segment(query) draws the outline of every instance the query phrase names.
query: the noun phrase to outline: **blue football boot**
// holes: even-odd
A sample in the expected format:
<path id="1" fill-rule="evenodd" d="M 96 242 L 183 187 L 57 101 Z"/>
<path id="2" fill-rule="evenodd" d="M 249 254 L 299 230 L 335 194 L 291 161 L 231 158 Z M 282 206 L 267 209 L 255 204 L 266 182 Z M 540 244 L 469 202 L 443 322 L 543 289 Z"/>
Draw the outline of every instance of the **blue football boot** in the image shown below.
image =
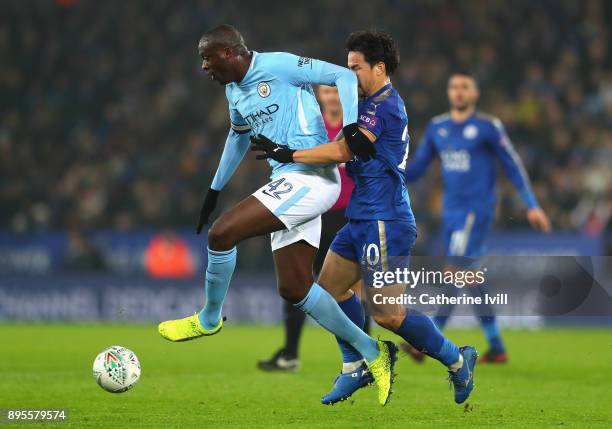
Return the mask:
<path id="1" fill-rule="evenodd" d="M 361 388 L 372 384 L 374 380 L 371 374 L 365 365 L 352 372 L 338 375 L 335 380 L 333 389 L 325 396 L 321 400 L 322 404 L 328 405 L 332 405 L 340 401 L 343 401 L 347 399 L 356 391 Z"/>
<path id="2" fill-rule="evenodd" d="M 464 361 L 463 366 L 455 372 L 449 370 L 449 380 L 454 388 L 454 399 L 457 404 L 461 404 L 467 400 L 474 386 L 474 368 L 476 364 L 478 356 L 476 349 L 471 346 L 464 346 L 459 349 L 463 357 Z"/>

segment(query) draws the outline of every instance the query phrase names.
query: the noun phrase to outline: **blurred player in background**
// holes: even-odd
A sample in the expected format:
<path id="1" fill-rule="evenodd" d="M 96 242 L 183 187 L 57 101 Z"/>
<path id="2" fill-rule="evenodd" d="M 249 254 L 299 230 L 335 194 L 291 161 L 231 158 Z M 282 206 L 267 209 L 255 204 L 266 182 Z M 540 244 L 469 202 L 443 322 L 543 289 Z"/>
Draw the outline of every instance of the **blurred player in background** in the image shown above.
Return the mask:
<path id="1" fill-rule="evenodd" d="M 287 159 L 278 158 L 269 162 L 272 169 L 272 181 L 220 216 L 208 230 L 208 262 L 205 285 L 206 302 L 201 312 L 181 319 L 162 322 L 158 328 L 160 335 L 171 341 L 184 341 L 219 333 L 223 325 L 222 308 L 235 267 L 238 243 L 251 237 L 270 234 L 279 294 L 308 314 L 322 326 L 350 343 L 363 354 L 377 385 L 379 402 L 385 406 L 391 392 L 396 345 L 390 342 L 377 341 L 368 336 L 344 314 L 333 297 L 313 280 L 313 263 L 320 240 L 321 214 L 330 209 L 339 197 L 340 180 L 336 165 L 331 163 L 315 166 L 293 163 Z M 320 111 L 311 84 L 337 86 L 343 110 L 343 125 L 350 128 L 357 127 L 357 78 L 348 69 L 318 60 L 285 53 L 258 53 L 248 49 L 241 34 L 231 25 L 221 25 L 205 33 L 200 40 L 198 47 L 203 69 L 211 79 L 225 86 L 229 107 L 231 126 L 219 165 L 201 211 L 197 232 L 201 231 L 215 207 L 220 191 L 232 176 L 249 147 L 249 134 L 265 133 L 276 139 L 289 139 L 293 149 L 308 149 L 328 141 Z"/>
<path id="2" fill-rule="evenodd" d="M 300 364 L 299 357 L 299 342 L 306 315 L 287 301 L 283 301 L 283 315 L 285 331 L 285 344 L 269 360 L 258 361 L 258 367 L 263 370 L 272 371 L 294 371 L 298 369 Z M 354 185 L 353 180 L 347 175 L 345 164 L 338 165 L 341 179 L 341 190 L 339 198 L 331 209 L 326 213 L 322 215 L 322 224 L 321 239 L 314 265 L 315 276 L 319 274 L 326 254 L 337 232 L 346 222 L 344 212 L 348 204 Z M 342 130 L 342 108 L 337 89 L 326 85 L 317 86 L 316 94 L 321 108 L 327 135 L 330 141 L 340 134 Z M 369 318 L 366 313 L 364 331 L 369 334 Z M 354 288 L 356 292 L 360 294 L 361 283 Z"/>
<path id="3" fill-rule="evenodd" d="M 399 54 L 393 40 L 388 34 L 374 31 L 360 31 L 351 34 L 347 40 L 348 66 L 357 76 L 360 97 L 358 123 L 343 129 L 343 138 L 308 150 L 294 150 L 260 135 L 255 136 L 253 149 L 266 152 L 259 158 L 286 159 L 311 165 L 347 162 L 347 172 L 356 183 L 346 213 L 348 222 L 337 234 L 325 259 L 319 281 L 337 300 L 343 311 L 358 326 L 364 326 L 364 315 L 359 297 L 350 288 L 363 278 L 367 300 L 372 305 L 372 295 L 380 293 L 396 297 L 405 291 L 405 284 L 390 285 L 380 289 L 370 288 L 372 272 L 385 272 L 406 267 L 416 236 L 416 227 L 405 182 L 404 174 L 408 153 L 408 118 L 403 100 L 391 84 L 390 77 L 399 65 Z M 377 323 L 422 349 L 445 365 L 455 390 L 455 401 L 460 404 L 467 399 L 473 388 L 473 373 L 477 355 L 476 350 L 469 346 L 460 348 L 444 337 L 428 316 L 416 310 L 395 304 L 369 307 Z M 332 391 L 322 398 L 322 404 L 333 404 L 347 399 L 357 390 L 371 382 L 371 376 L 363 365 L 363 356 L 345 340 L 337 338 L 343 357 L 342 371 L 335 381 Z"/>
<path id="4" fill-rule="evenodd" d="M 477 111 L 476 104 L 479 97 L 479 89 L 475 78 L 468 72 L 461 71 L 453 74 L 449 80 L 447 89 L 451 112 L 434 117 L 429 124 L 414 157 L 406 169 L 407 182 L 415 181 L 425 173 L 434 157 L 440 157 L 444 189 L 442 218 L 445 252 L 448 257 L 446 270 L 474 268 L 485 251 L 485 240 L 492 226 L 495 208 L 496 160 L 500 161 L 504 171 L 516 188 L 527 207 L 527 219 L 534 229 L 547 232 L 551 229 L 549 219 L 540 207 L 533 193 L 523 165 L 499 119 Z M 476 311 L 490 348 L 481 358 L 481 362 L 504 363 L 508 359 L 492 307 L 488 304 L 481 304 Z M 434 320 L 440 329 L 444 329 L 453 306 L 442 306 Z M 402 346 L 416 361 L 422 361 L 425 355 L 407 343 Z M 484 294 L 483 287 L 468 287 L 471 293 Z"/>

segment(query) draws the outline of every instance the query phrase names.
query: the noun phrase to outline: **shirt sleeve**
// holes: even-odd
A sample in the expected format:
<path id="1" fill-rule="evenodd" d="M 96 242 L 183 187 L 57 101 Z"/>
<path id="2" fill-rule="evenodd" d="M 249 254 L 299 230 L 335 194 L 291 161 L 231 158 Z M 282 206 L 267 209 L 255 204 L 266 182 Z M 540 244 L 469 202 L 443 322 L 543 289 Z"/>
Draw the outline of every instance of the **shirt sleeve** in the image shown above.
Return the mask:
<path id="1" fill-rule="evenodd" d="M 211 185 L 211 189 L 219 191 L 223 188 L 232 177 L 247 151 L 250 144 L 249 135 L 246 133 L 239 133 L 232 128 L 229 132 L 227 137 L 221 158 Z"/>
<path id="2" fill-rule="evenodd" d="M 436 155 L 437 154 L 433 140 L 431 137 L 432 127 L 430 124 L 426 129 L 422 139 L 419 144 L 414 157 L 409 163 L 405 171 L 405 177 L 408 182 L 413 182 L 420 178 L 426 171 L 429 165 Z"/>
<path id="3" fill-rule="evenodd" d="M 376 136 L 378 139 L 384 128 L 383 123 L 383 116 L 377 115 L 375 109 L 362 109 L 357 122 L 359 127 L 366 129 Z"/>
<path id="4" fill-rule="evenodd" d="M 239 134 L 247 133 L 250 131 L 251 127 L 238 111 L 235 106 L 231 98 L 231 90 L 228 88 L 226 88 L 226 96 L 228 100 L 230 122 L 232 130 Z"/>
<path id="5" fill-rule="evenodd" d="M 495 120 L 492 124 L 492 135 L 489 142 L 493 150 L 501 162 L 503 170 L 515 187 L 529 209 L 538 207 L 538 203 L 532 191 L 528 176 L 521 160 L 514 148 L 511 141 L 506 133 L 500 120 Z"/>
<path id="6" fill-rule="evenodd" d="M 250 126 L 244 119 L 232 103 L 230 90 L 226 88 L 226 95 L 228 99 L 231 128 L 228 134 L 219 164 L 211 185 L 212 189 L 219 191 L 223 188 L 232 177 L 247 151 L 250 143 L 249 136 Z"/>
<path id="7" fill-rule="evenodd" d="M 282 52 L 267 54 L 270 62 L 270 69 L 278 78 L 285 79 L 296 86 L 308 84 L 335 86 L 337 87 L 343 111 L 343 125 L 346 125 L 357 122 L 358 103 L 357 84 L 357 79 L 354 73 L 347 68 L 316 59 L 305 57 L 299 57 L 295 55 Z"/>

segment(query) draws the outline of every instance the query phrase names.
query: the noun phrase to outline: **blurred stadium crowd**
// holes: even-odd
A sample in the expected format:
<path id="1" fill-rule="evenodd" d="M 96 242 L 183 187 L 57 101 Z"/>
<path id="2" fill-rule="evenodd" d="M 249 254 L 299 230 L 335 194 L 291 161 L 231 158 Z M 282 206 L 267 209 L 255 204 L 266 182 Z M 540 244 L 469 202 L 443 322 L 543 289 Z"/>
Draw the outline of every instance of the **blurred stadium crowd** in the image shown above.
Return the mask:
<path id="1" fill-rule="evenodd" d="M 373 27 L 390 31 L 400 46 L 402 62 L 393 82 L 405 99 L 410 117 L 412 145 L 416 144 L 430 117 L 446 111 L 446 79 L 453 68 L 467 68 L 478 76 L 482 91 L 480 108 L 501 118 L 525 163 L 540 202 L 551 217 L 555 229 L 599 234 L 605 231 L 612 205 L 612 82 L 609 24 L 612 5 L 603 0 L 569 1 L 371 1 L 365 2 L 313 0 L 308 2 L 151 1 L 106 1 L 52 0 L 1 2 L 0 56 L 0 224 L 3 229 L 25 231 L 91 227 L 120 229 L 194 227 L 202 200 L 216 167 L 228 127 L 227 110 L 223 89 L 208 81 L 201 71 L 196 45 L 202 31 L 221 22 L 233 23 L 244 33 L 249 48 L 261 51 L 283 50 L 345 64 L 344 40 L 352 30 Z M 412 187 L 411 194 L 421 234 L 435 227 L 441 188 L 438 175 L 432 171 L 425 181 Z M 222 196 L 223 206 L 234 203 L 265 182 L 269 167 L 248 157 Z M 502 182 L 497 228 L 524 227 L 523 205 L 506 180 Z"/>

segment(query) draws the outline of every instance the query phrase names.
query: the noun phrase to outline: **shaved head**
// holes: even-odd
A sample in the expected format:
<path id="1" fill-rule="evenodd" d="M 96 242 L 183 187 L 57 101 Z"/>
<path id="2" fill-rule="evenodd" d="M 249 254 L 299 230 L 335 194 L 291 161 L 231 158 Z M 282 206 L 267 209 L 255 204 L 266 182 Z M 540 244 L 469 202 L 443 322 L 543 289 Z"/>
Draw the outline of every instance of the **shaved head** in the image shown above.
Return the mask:
<path id="1" fill-rule="evenodd" d="M 204 33 L 199 42 L 199 46 L 208 45 L 213 46 L 216 48 L 225 48 L 236 49 L 246 51 L 247 49 L 242 34 L 234 27 L 228 24 L 222 24 Z"/>
<path id="2" fill-rule="evenodd" d="M 245 75 L 248 69 L 253 55 L 249 51 L 240 32 L 234 27 L 228 24 L 223 24 L 205 32 L 200 39 L 198 45 L 198 51 L 202 60 L 202 68 L 209 76 L 212 79 L 223 85 L 233 82 L 240 82 Z"/>

